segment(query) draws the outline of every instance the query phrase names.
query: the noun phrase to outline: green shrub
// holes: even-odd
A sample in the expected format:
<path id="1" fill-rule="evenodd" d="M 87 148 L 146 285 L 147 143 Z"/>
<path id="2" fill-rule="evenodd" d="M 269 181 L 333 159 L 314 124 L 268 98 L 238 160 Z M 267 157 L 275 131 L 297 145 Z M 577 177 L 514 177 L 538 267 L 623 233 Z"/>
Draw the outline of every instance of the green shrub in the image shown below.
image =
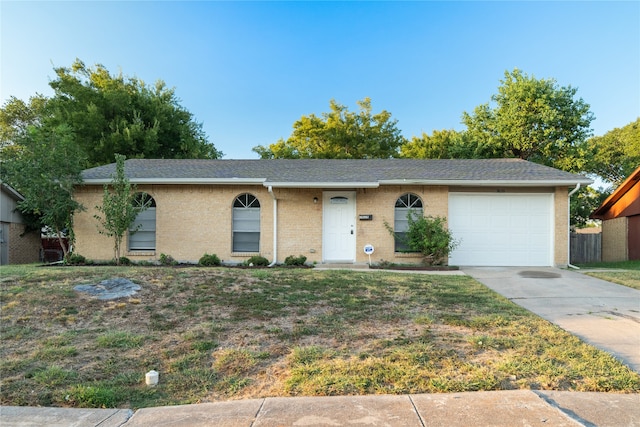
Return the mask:
<path id="1" fill-rule="evenodd" d="M 264 257 L 260 256 L 252 256 L 252 257 L 245 261 L 243 265 L 252 266 L 268 266 L 270 263 L 268 259 Z"/>
<path id="2" fill-rule="evenodd" d="M 411 211 L 407 214 L 408 224 L 408 230 L 402 235 L 396 234 L 391 226 L 385 220 L 384 224 L 388 231 L 399 239 L 409 247 L 411 251 L 421 253 L 426 264 L 441 264 L 446 256 L 458 246 L 459 242 L 454 239 L 450 230 L 445 226 L 446 218 L 437 216 L 426 216 Z"/>
<path id="3" fill-rule="evenodd" d="M 132 263 L 132 261 L 128 258 L 123 256 L 119 258 L 119 265 L 131 265 Z"/>
<path id="4" fill-rule="evenodd" d="M 170 255 L 166 255 L 168 254 L 161 253 L 159 259 L 160 264 L 162 265 L 169 266 L 176 265 L 179 263 Z"/>
<path id="5" fill-rule="evenodd" d="M 303 255 L 296 257 L 292 255 L 287 257 L 286 257 L 284 261 L 284 264 L 288 266 L 300 266 L 305 265 L 305 263 L 307 259 L 307 257 Z"/>
<path id="6" fill-rule="evenodd" d="M 87 263 L 87 261 L 85 257 L 79 254 L 73 253 L 69 253 L 65 259 L 65 264 L 70 265 L 83 265 Z"/>
<path id="7" fill-rule="evenodd" d="M 210 255 L 206 253 L 199 259 L 199 265 L 204 266 L 219 266 L 221 265 L 221 261 L 217 255 L 213 254 Z"/>

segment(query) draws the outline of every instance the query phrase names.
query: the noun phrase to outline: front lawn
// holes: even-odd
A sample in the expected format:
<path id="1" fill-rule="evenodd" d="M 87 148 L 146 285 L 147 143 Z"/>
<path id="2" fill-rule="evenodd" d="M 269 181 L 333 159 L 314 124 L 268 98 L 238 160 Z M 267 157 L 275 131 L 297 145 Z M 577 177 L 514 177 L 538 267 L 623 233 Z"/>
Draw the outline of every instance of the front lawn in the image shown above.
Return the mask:
<path id="1" fill-rule="evenodd" d="M 599 263 L 581 264 L 580 267 L 584 269 L 584 273 L 590 276 L 594 277 L 640 290 L 640 260 L 634 260 L 632 261 L 613 262 L 607 263 L 603 262 Z M 603 269 L 607 271 L 588 271 L 592 269 L 598 270 Z"/>
<path id="2" fill-rule="evenodd" d="M 1 334 L 0 361 L 0 405 L 34 405 L 84 407 L 140 407 L 272 396 L 423 393 L 510 389 L 535 389 L 640 392 L 640 376 L 611 357 L 526 311 L 466 276 L 437 276 L 359 271 L 321 271 L 317 270 L 135 267 L 27 267 L 0 267 Z M 143 288 L 133 297 L 107 301 L 94 299 L 73 290 L 74 285 L 94 283 L 113 277 L 129 278 Z M 153 368 L 161 373 L 158 387 L 145 387 L 145 373 Z"/>

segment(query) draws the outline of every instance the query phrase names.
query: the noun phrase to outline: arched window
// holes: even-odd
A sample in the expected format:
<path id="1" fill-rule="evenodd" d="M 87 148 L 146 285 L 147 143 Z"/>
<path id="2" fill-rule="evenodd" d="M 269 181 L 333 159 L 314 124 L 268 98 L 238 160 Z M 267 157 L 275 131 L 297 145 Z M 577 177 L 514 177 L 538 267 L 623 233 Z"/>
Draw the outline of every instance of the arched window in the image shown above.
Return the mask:
<path id="1" fill-rule="evenodd" d="M 233 221 L 232 225 L 233 235 L 233 252 L 259 252 L 260 230 L 260 204 L 257 198 L 250 194 L 246 193 L 238 196 L 235 200 L 233 206 Z"/>
<path id="2" fill-rule="evenodd" d="M 406 193 L 397 199 L 395 204 L 394 223 L 394 231 L 396 235 L 395 242 L 395 252 L 409 252 L 410 248 L 402 240 L 408 229 L 408 215 L 422 215 L 423 209 L 423 204 L 421 199 L 416 195 L 412 193 Z"/>
<path id="3" fill-rule="evenodd" d="M 155 251 L 156 247 L 156 202 L 148 193 L 136 193 L 133 204 L 140 208 L 145 207 L 145 209 L 138 214 L 135 220 L 131 225 L 129 229 L 128 247 L 129 251 Z"/>

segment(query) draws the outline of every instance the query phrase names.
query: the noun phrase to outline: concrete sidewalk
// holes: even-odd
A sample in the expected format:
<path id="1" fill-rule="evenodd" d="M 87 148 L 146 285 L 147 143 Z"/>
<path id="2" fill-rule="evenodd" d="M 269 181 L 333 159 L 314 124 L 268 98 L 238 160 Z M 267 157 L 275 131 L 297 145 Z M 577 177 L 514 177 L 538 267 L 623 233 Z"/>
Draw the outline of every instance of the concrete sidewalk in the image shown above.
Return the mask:
<path id="1" fill-rule="evenodd" d="M 615 284 L 576 272 L 554 268 L 534 267 L 476 267 L 462 269 L 465 273 L 510 300 L 582 339 L 586 342 L 613 355 L 636 372 L 640 372 L 640 291 L 624 286 Z"/>
<path id="2" fill-rule="evenodd" d="M 138 427 L 142 426 L 167 427 L 243 426 L 250 427 L 305 426 L 388 426 L 411 427 L 438 426 L 457 427 L 480 426 L 594 426 L 605 427 L 640 426 L 640 394 L 556 392 L 519 390 L 509 391 L 406 395 L 269 398 L 141 409 L 135 412 L 119 409 L 83 409 L 0 407 L 0 426 L 7 427 L 45 426 L 52 427 Z"/>

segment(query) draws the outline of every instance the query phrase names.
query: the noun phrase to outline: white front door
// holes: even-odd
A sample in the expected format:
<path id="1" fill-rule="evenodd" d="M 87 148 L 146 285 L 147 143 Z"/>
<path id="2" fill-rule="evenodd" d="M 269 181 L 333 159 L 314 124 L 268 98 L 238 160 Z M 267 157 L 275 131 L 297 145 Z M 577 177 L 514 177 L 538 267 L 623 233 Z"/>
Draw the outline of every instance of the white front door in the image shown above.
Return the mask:
<path id="1" fill-rule="evenodd" d="M 355 262 L 355 243 L 356 245 L 355 224 L 356 207 L 355 205 L 356 193 L 349 191 L 343 191 L 339 192 L 323 192 L 323 260 L 326 262 Z"/>

